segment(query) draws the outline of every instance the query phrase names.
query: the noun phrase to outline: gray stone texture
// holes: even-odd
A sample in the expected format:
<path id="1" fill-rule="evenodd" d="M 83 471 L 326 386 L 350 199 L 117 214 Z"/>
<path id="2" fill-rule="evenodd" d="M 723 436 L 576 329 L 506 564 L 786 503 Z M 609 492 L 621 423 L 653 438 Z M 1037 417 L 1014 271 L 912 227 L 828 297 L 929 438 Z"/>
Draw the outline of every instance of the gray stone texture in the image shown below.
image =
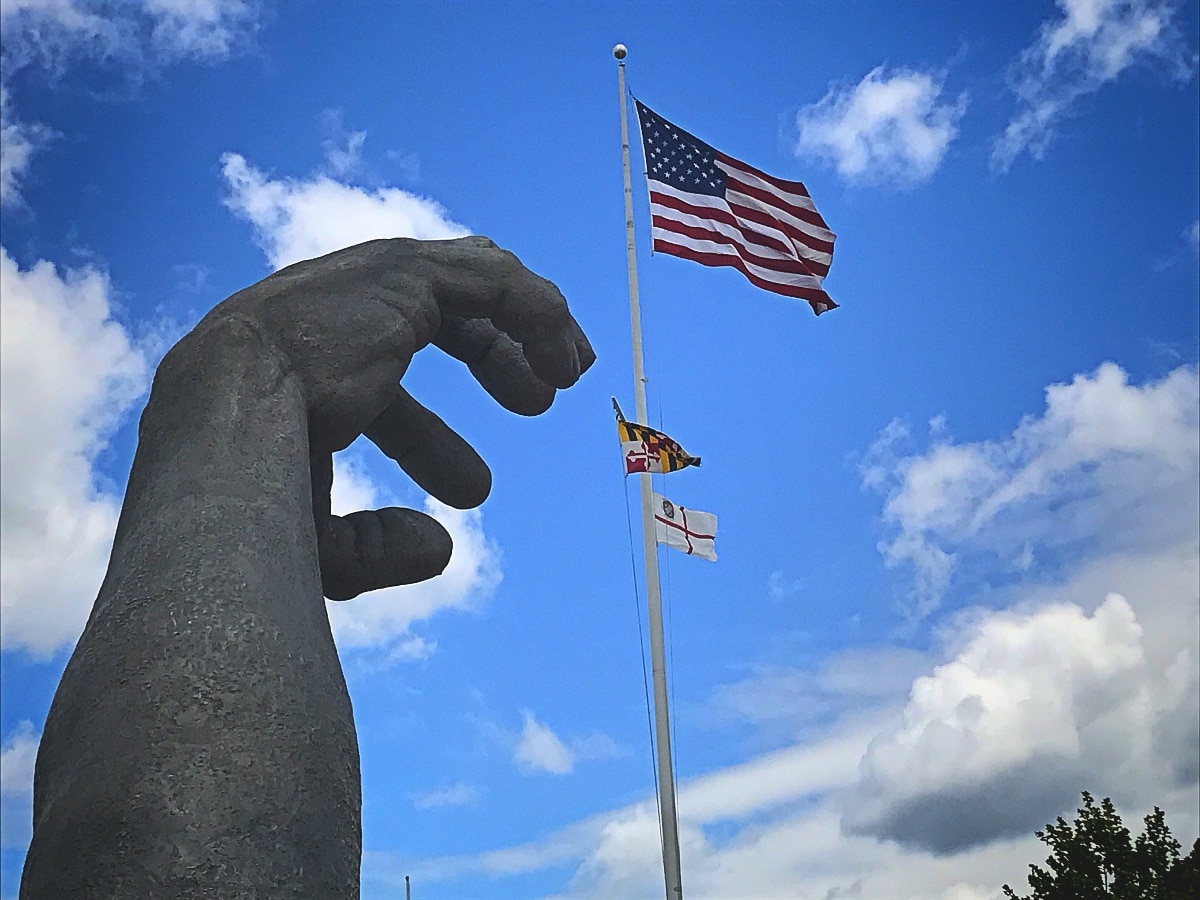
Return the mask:
<path id="1" fill-rule="evenodd" d="M 483 237 L 449 241 L 377 240 L 290 266 L 221 302 L 166 355 L 158 369 L 147 405 L 106 577 L 53 701 L 38 753 L 34 793 L 34 830 L 19 890 L 22 900 L 82 898 L 357 898 L 362 837 L 359 759 L 351 705 L 323 601 L 434 577 L 450 560 L 451 538 L 435 520 L 414 510 L 388 509 L 330 516 L 331 455 L 364 433 L 428 492 L 459 509 L 479 505 L 490 491 L 491 473 L 474 450 L 398 385 L 414 353 L 431 343 L 460 360 L 504 407 L 524 415 L 538 415 L 593 362 L 595 356 L 558 290 Z"/>

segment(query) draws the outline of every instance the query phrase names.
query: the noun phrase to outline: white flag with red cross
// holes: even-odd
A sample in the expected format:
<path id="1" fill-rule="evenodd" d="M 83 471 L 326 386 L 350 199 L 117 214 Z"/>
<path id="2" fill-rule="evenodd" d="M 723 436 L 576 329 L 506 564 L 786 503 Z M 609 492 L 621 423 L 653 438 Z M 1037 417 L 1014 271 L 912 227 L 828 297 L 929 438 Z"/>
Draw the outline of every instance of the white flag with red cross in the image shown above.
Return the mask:
<path id="1" fill-rule="evenodd" d="M 653 498 L 656 538 L 658 544 L 674 548 L 690 555 L 695 555 L 713 561 L 717 559 L 715 548 L 715 536 L 718 518 L 713 514 L 678 506 L 660 494 L 654 493 Z"/>

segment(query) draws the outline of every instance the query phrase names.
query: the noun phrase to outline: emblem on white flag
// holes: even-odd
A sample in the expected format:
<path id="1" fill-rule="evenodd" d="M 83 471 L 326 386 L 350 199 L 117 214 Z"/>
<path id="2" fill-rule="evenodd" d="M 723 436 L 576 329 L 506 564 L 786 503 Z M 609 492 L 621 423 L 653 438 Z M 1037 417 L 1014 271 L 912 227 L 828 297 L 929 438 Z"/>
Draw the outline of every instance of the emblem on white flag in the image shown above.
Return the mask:
<path id="1" fill-rule="evenodd" d="M 717 559 L 715 548 L 715 536 L 717 525 L 717 517 L 710 513 L 685 508 L 677 505 L 658 493 L 653 493 L 656 540 L 658 544 L 674 548 L 691 555 L 695 555 L 713 561 Z"/>

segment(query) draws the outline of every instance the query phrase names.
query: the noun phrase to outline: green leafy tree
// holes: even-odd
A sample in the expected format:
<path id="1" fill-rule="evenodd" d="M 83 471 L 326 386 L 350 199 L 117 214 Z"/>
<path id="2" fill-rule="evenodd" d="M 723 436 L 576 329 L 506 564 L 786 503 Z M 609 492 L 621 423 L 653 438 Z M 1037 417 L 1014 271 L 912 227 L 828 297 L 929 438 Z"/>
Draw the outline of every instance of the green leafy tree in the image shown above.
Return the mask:
<path id="1" fill-rule="evenodd" d="M 1107 797 L 1097 805 L 1089 792 L 1082 792 L 1084 806 L 1078 810 L 1075 822 L 1068 823 L 1061 817 L 1036 834 L 1052 851 L 1046 862 L 1047 868 L 1031 864 L 1028 880 L 1033 893 L 1024 898 L 1006 884 L 1002 889 L 1010 900 L 1200 900 L 1200 840 L 1196 841 L 1190 854 L 1181 860 L 1179 842 L 1171 835 L 1162 810 L 1158 808 L 1144 818 L 1144 829 L 1135 842 Z"/>

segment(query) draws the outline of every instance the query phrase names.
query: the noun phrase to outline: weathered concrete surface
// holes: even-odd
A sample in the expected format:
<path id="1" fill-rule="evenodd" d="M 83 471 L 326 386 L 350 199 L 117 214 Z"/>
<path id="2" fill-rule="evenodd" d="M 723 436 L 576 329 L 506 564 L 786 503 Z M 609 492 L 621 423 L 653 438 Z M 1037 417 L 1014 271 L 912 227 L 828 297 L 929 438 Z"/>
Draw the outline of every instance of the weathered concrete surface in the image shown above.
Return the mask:
<path id="1" fill-rule="evenodd" d="M 81 898 L 357 898 L 361 845 L 359 757 L 350 701 L 322 600 L 434 577 L 449 562 L 451 539 L 438 523 L 417 511 L 393 509 L 330 517 L 331 454 L 364 432 L 430 493 L 461 509 L 482 503 L 491 485 L 488 467 L 466 443 L 398 386 L 413 354 L 432 342 L 463 361 L 503 406 L 526 415 L 541 413 L 595 358 L 557 289 L 482 237 L 450 241 L 377 240 L 286 268 L 222 302 L 166 355 L 153 382 L 105 581 L 53 701 L 39 749 L 34 789 L 34 832 L 21 883 L 22 900 Z"/>

